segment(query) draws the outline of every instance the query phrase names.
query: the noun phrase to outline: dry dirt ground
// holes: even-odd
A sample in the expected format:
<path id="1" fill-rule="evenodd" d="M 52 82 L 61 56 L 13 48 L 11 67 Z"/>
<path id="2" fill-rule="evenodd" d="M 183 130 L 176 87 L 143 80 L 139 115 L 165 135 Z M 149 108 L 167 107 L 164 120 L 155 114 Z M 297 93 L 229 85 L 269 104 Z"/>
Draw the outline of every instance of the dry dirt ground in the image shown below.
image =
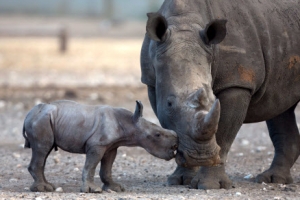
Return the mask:
<path id="1" fill-rule="evenodd" d="M 234 188 L 227 190 L 200 190 L 190 189 L 186 186 L 171 186 L 166 185 L 168 175 L 172 173 L 176 166 L 174 160 L 168 162 L 154 157 L 146 153 L 144 149 L 136 147 L 120 147 L 113 168 L 113 178 L 124 186 L 126 191 L 122 193 L 80 194 L 81 172 L 86 156 L 68 153 L 61 150 L 51 153 L 46 164 L 46 178 L 58 187 L 62 187 L 63 192 L 45 193 L 38 193 L 30 192 L 29 188 L 33 181 L 27 170 L 31 155 L 31 150 L 22 148 L 24 141 L 21 133 L 23 120 L 30 108 L 40 102 L 47 102 L 59 99 L 69 99 L 89 104 L 107 104 L 126 108 L 133 111 L 135 107 L 135 100 L 139 98 L 144 104 L 144 117 L 149 120 L 158 123 L 150 107 L 145 87 L 140 82 L 139 53 L 142 41 L 141 37 L 127 39 L 95 38 L 71 38 L 68 51 L 64 54 L 60 54 L 57 50 L 57 40 L 53 38 L 0 38 L 0 167 L 0 199 L 120 199 L 262 199 L 300 199 L 300 176 L 299 159 L 291 171 L 294 178 L 294 184 L 287 185 L 269 184 L 259 184 L 254 182 L 254 176 L 267 169 L 271 162 L 274 155 L 272 146 L 264 123 L 249 124 L 242 127 L 230 151 L 227 164 L 227 171 L 234 184 Z M 95 178 L 96 184 L 102 184 L 96 172 Z M 300 110 L 297 108 L 297 118 L 300 123 Z"/>

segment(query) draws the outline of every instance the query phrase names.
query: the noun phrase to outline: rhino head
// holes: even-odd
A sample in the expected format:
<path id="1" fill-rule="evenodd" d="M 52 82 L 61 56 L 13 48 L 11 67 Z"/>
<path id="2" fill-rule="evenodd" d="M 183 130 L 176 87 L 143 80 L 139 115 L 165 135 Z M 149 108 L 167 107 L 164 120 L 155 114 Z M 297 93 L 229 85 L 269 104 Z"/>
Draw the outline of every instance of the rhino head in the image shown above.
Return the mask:
<path id="1" fill-rule="evenodd" d="M 220 103 L 213 93 L 212 86 L 212 77 L 211 66 L 213 59 L 213 54 L 212 52 L 214 45 L 220 43 L 224 38 L 226 34 L 226 20 L 214 20 L 202 26 L 203 19 L 199 19 L 199 23 L 194 23 L 190 20 L 173 16 L 165 17 L 160 13 L 148 13 L 147 31 L 141 53 L 142 82 L 148 85 L 148 94 L 151 105 L 161 124 L 165 128 L 173 130 L 176 132 L 179 138 L 179 143 L 176 158 L 176 162 L 180 165 L 189 167 L 194 166 L 208 166 L 220 164 L 220 159 L 219 154 L 220 148 L 217 143 L 215 133 L 217 132 L 220 115 Z"/>

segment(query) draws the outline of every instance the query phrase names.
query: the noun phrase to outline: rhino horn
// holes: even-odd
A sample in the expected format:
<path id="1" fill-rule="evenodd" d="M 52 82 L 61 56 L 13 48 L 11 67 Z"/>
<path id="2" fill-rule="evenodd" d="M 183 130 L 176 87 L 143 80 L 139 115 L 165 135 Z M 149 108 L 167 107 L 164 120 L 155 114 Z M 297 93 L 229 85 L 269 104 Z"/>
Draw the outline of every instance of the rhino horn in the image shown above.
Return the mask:
<path id="1" fill-rule="evenodd" d="M 142 105 L 141 101 L 136 101 L 136 107 L 135 111 L 133 115 L 133 120 L 135 123 L 138 122 L 139 118 L 142 117 L 143 109 L 143 103 Z"/>
<path id="2" fill-rule="evenodd" d="M 193 135 L 195 139 L 200 140 L 207 140 L 211 138 L 217 132 L 220 115 L 221 108 L 220 103 L 218 99 L 216 99 L 208 113 L 204 113 L 203 111 L 198 111 L 200 112 L 196 113 L 194 121 L 195 120 L 196 120 L 195 127 Z"/>

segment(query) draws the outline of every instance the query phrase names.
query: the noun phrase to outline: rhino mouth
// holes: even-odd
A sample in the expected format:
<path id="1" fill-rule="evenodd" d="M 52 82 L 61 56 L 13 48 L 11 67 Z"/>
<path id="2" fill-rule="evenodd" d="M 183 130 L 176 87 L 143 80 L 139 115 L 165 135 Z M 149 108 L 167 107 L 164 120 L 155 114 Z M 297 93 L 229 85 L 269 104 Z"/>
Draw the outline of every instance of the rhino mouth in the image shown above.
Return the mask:
<path id="1" fill-rule="evenodd" d="M 197 144 L 194 149 L 186 148 L 186 146 L 182 146 L 177 152 L 176 159 L 177 164 L 185 167 L 204 166 L 215 166 L 220 164 L 221 160 L 219 154 L 220 148 L 217 144 L 216 142 L 209 142 L 205 144 Z"/>

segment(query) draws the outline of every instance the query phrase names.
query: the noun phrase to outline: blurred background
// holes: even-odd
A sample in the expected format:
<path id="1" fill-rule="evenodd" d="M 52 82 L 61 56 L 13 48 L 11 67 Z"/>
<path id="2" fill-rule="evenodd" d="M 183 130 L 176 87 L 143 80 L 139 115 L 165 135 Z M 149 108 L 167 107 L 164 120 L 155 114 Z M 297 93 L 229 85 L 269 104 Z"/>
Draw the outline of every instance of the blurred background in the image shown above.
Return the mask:
<path id="1" fill-rule="evenodd" d="M 26 113 L 36 104 L 40 102 L 48 102 L 59 99 L 69 99 L 90 104 L 108 104 L 133 110 L 135 106 L 135 100 L 140 99 L 145 104 L 145 116 L 154 122 L 158 122 L 151 109 L 148 101 L 145 87 L 140 81 L 140 68 L 139 61 L 140 51 L 144 36 L 147 17 L 145 13 L 157 11 L 162 4 L 163 0 L 64 0 L 53 0 L 49 1 L 37 0 L 0 0 L 0 123 L 1 135 L 6 137 L 4 142 L 16 142 L 23 141 L 20 130 Z"/>

